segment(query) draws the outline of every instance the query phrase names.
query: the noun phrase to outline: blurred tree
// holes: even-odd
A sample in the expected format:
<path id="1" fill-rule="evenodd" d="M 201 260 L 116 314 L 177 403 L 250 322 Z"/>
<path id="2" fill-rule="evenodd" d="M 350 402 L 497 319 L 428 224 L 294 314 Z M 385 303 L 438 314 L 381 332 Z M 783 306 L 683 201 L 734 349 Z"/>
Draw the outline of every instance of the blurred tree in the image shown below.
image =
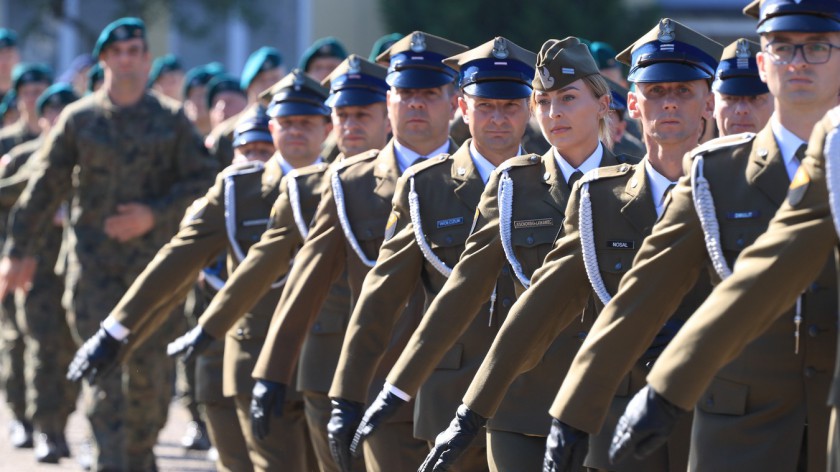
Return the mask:
<path id="1" fill-rule="evenodd" d="M 619 52 L 655 25 L 659 17 L 659 9 L 655 6 L 640 8 L 627 6 L 623 0 L 529 0 L 522 2 L 512 2 L 508 0 L 460 0 L 456 2 L 449 0 L 380 0 L 380 7 L 387 29 L 407 33 L 416 30 L 421 30 L 474 47 L 496 36 L 503 36 L 526 48 L 536 52 L 547 39 L 561 39 L 571 35 L 594 41 L 603 41 L 609 43 Z"/>

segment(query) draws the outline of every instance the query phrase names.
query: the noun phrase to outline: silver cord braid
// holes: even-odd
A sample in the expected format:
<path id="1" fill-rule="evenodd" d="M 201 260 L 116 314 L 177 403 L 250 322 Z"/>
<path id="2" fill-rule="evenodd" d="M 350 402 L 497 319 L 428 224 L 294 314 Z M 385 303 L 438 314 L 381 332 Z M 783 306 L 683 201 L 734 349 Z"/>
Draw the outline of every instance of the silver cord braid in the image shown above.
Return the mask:
<path id="1" fill-rule="evenodd" d="M 336 169 L 331 176 L 331 184 L 334 195 L 334 199 L 337 209 L 339 221 L 346 238 L 348 242 L 363 264 L 369 267 L 375 266 L 375 260 L 371 260 L 367 258 L 354 235 L 346 212 L 344 194 L 338 174 L 338 169 Z"/>
<path id="2" fill-rule="evenodd" d="M 501 240 L 505 255 L 515 275 L 519 281 L 526 289 L 530 287 L 531 281 L 525 274 L 520 263 L 515 256 L 511 242 L 511 237 L 513 193 L 513 183 L 508 174 L 508 170 L 506 169 L 501 172 L 498 192 L 499 204 L 499 216 L 500 220 L 499 227 Z"/>
<path id="3" fill-rule="evenodd" d="M 703 173 L 704 160 L 702 155 L 697 155 L 694 160 L 691 171 L 691 181 L 693 201 L 703 231 L 706 248 L 713 266 L 719 277 L 724 280 L 730 276 L 732 272 L 723 255 L 720 238 L 720 229 L 716 214 L 715 207 L 709 184 Z"/>

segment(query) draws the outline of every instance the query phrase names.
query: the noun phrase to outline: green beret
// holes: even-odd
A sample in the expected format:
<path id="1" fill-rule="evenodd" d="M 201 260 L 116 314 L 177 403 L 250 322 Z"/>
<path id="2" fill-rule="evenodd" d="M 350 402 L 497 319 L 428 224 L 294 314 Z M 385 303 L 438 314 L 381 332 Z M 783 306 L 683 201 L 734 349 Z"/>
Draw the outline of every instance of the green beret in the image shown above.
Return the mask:
<path id="1" fill-rule="evenodd" d="M 240 82 L 238 78 L 227 74 L 218 74 L 211 79 L 207 84 L 206 101 L 208 109 L 212 108 L 213 102 L 217 95 L 224 92 L 235 92 L 245 97 L 245 93 L 240 87 Z"/>
<path id="2" fill-rule="evenodd" d="M 17 34 L 13 30 L 6 28 L 0 28 L 0 49 L 5 48 L 15 47 L 17 44 Z"/>
<path id="3" fill-rule="evenodd" d="M 3 97 L 2 101 L 0 101 L 0 120 L 11 110 L 16 109 L 17 105 L 17 95 L 14 90 L 9 90 Z"/>
<path id="4" fill-rule="evenodd" d="M 306 72 L 312 60 L 319 57 L 334 57 L 342 60 L 347 57 L 347 53 L 344 47 L 337 38 L 331 36 L 319 39 L 313 43 L 310 47 L 305 50 L 299 61 L 298 68 Z"/>
<path id="5" fill-rule="evenodd" d="M 264 46 L 252 53 L 247 60 L 242 72 L 240 83 L 241 90 L 247 90 L 255 78 L 262 72 L 277 68 L 282 65 L 282 56 L 276 48 Z"/>
<path id="6" fill-rule="evenodd" d="M 225 72 L 224 66 L 218 62 L 213 62 L 204 65 L 195 67 L 189 70 L 185 75 L 183 86 L 183 96 L 186 97 L 193 87 L 206 86 L 215 76 Z"/>
<path id="7" fill-rule="evenodd" d="M 94 92 L 95 85 L 102 82 L 104 79 L 104 71 L 101 66 L 97 62 L 88 70 L 87 77 L 87 91 L 90 93 Z"/>
<path id="8" fill-rule="evenodd" d="M 391 33 L 381 37 L 374 43 L 369 56 L 369 62 L 376 62 L 376 58 L 381 54 L 387 50 L 395 43 L 405 36 L 400 33 Z"/>
<path id="9" fill-rule="evenodd" d="M 17 90 L 22 85 L 33 83 L 42 83 L 51 84 L 53 80 L 53 73 L 51 68 L 47 64 L 33 63 L 20 63 L 13 68 L 11 76 L 12 82 L 12 89 Z"/>
<path id="10" fill-rule="evenodd" d="M 597 41 L 589 43 L 588 47 L 599 69 L 604 69 L 621 67 L 620 63 L 617 62 L 615 58 L 617 52 L 612 46 L 604 42 Z"/>
<path id="11" fill-rule="evenodd" d="M 149 77 L 149 86 L 151 86 L 164 74 L 177 71 L 183 71 L 183 68 L 175 55 L 168 54 L 163 56 L 155 58 L 152 64 Z"/>
<path id="12" fill-rule="evenodd" d="M 38 98 L 36 102 L 36 107 L 38 115 L 43 115 L 45 107 L 61 108 L 73 102 L 79 98 L 76 94 L 71 85 L 64 83 L 56 83 L 47 88 Z"/>
<path id="13" fill-rule="evenodd" d="M 97 58 L 108 45 L 118 41 L 123 41 L 135 38 L 142 38 L 145 42 L 145 27 L 144 23 L 141 19 L 132 17 L 125 17 L 114 21 L 104 28 L 98 38 L 93 50 L 93 56 Z"/>

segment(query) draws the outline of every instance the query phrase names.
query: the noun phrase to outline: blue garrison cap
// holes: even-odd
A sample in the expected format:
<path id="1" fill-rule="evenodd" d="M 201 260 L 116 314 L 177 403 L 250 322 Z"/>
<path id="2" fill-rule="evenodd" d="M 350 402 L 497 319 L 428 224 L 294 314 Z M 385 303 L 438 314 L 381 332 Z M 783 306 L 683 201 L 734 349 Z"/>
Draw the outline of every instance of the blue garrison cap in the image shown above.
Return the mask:
<path id="1" fill-rule="evenodd" d="M 282 57 L 280 53 L 276 48 L 264 46 L 252 53 L 247 60 L 242 72 L 240 84 L 241 90 L 247 90 L 255 78 L 262 72 L 277 68 L 282 65 Z"/>
<path id="2" fill-rule="evenodd" d="M 11 110 L 16 109 L 17 105 L 17 95 L 13 88 L 7 92 L 3 97 L 2 101 L 0 101 L 0 120 Z"/>
<path id="3" fill-rule="evenodd" d="M 149 86 L 153 85 L 161 76 L 167 73 L 177 71 L 183 71 L 183 67 L 177 57 L 172 54 L 168 54 L 163 56 L 155 58 L 152 64 L 149 77 Z"/>
<path id="4" fill-rule="evenodd" d="M 379 56 L 376 60 L 389 60 L 389 66 L 386 81 L 390 86 L 401 88 L 435 88 L 453 82 L 457 77 L 457 72 L 442 62 L 446 58 L 459 54 L 468 50 L 467 46 L 436 36 L 419 31 L 415 31 L 395 43 L 385 52 Z"/>
<path id="5" fill-rule="evenodd" d="M 272 137 L 268 126 L 269 118 L 265 112 L 265 108 L 257 107 L 257 110 L 252 114 L 246 116 L 237 123 L 234 130 L 233 139 L 233 147 L 235 148 L 253 142 L 262 142 L 273 143 Z"/>
<path id="6" fill-rule="evenodd" d="M 386 101 L 386 94 L 389 87 L 385 80 L 387 68 L 366 60 L 355 54 L 351 55 L 335 68 L 330 75 L 321 82 L 323 86 L 329 88 L 330 94 L 325 103 L 328 107 L 357 106 L 362 106 Z"/>
<path id="7" fill-rule="evenodd" d="M 295 69 L 271 88 L 277 92 L 273 96 L 266 113 L 271 118 L 296 115 L 316 115 L 329 116 L 330 108 L 324 103 L 328 95 L 328 90 L 309 77 L 299 69 Z"/>
<path id="8" fill-rule="evenodd" d="M 96 62 L 89 70 L 87 74 L 88 81 L 87 82 L 87 90 L 90 94 L 93 92 L 96 84 L 101 83 L 104 79 L 104 71 L 101 66 Z"/>
<path id="9" fill-rule="evenodd" d="M 93 50 L 93 56 L 97 58 L 107 46 L 115 42 L 128 40 L 138 38 L 145 40 L 145 24 L 141 19 L 133 17 L 125 17 L 114 21 L 105 27 L 99 36 Z"/>
<path id="10" fill-rule="evenodd" d="M 73 102 L 79 98 L 70 84 L 62 83 L 56 83 L 47 88 L 38 98 L 36 102 L 36 107 L 38 115 L 43 115 L 44 111 L 46 107 L 61 108 Z"/>
<path id="11" fill-rule="evenodd" d="M 183 96 L 187 97 L 192 88 L 201 86 L 205 86 L 217 75 L 224 73 L 224 66 L 218 62 L 214 62 L 195 67 L 186 72 L 183 85 Z"/>
<path id="12" fill-rule="evenodd" d="M 373 45 L 368 58 L 370 62 L 377 62 L 377 57 L 386 51 L 396 42 L 404 37 L 404 35 L 397 33 L 390 33 L 379 38 Z"/>
<path id="13" fill-rule="evenodd" d="M 629 90 L 621 85 L 613 81 L 608 78 L 604 77 L 609 86 L 611 95 L 610 108 L 612 110 L 623 112 L 627 109 L 627 95 Z"/>
<path id="14" fill-rule="evenodd" d="M 534 66 L 538 55 L 519 46 L 507 39 L 499 36 L 475 48 L 445 59 L 443 63 L 458 71 L 459 86 L 467 95 L 491 99 L 509 99 L 528 98 L 532 92 L 532 82 L 535 72 Z"/>
<path id="15" fill-rule="evenodd" d="M 207 84 L 206 100 L 208 108 L 212 108 L 216 96 L 224 92 L 235 92 L 245 97 L 246 95 L 244 91 L 240 88 L 240 82 L 238 78 L 227 74 L 218 74 L 210 80 Z"/>
<path id="16" fill-rule="evenodd" d="M 722 45 L 703 35 L 669 18 L 660 19 L 659 24 L 619 54 L 615 59 L 630 66 L 628 81 L 641 83 L 650 82 L 679 82 L 713 78 L 723 49 Z"/>
<path id="17" fill-rule="evenodd" d="M 344 47 L 337 38 L 331 36 L 322 38 L 317 40 L 308 48 L 303 53 L 299 61 L 298 68 L 307 72 L 310 62 L 314 59 L 320 57 L 334 57 L 342 60 L 347 58 L 347 53 Z"/>
<path id="18" fill-rule="evenodd" d="M 753 96 L 770 92 L 767 85 L 760 79 L 755 57 L 760 50 L 759 44 L 740 38 L 725 48 L 715 74 L 715 79 L 712 85 L 712 89 L 723 94 L 737 96 Z"/>
<path id="19" fill-rule="evenodd" d="M 13 68 L 11 76 L 12 82 L 12 89 L 17 90 L 22 85 L 30 83 L 42 83 L 51 84 L 53 80 L 53 73 L 51 68 L 47 64 L 33 63 L 20 63 Z"/>
<path id="20" fill-rule="evenodd" d="M 764 33 L 788 31 L 789 32 L 827 32 L 840 31 L 840 2 L 836 0 L 755 0 L 742 10 L 748 16 L 759 19 L 757 30 L 759 34 Z"/>
<path id="21" fill-rule="evenodd" d="M 17 44 L 17 35 L 15 31 L 7 28 L 0 28 L 0 49 L 5 48 L 15 47 Z"/>

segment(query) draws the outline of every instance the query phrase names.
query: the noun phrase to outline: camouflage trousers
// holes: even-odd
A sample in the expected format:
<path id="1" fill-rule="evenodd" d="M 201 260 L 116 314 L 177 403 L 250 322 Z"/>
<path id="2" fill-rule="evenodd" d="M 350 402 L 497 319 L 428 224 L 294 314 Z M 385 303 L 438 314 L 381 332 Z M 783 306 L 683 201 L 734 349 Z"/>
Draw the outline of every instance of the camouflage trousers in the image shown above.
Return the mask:
<path id="1" fill-rule="evenodd" d="M 16 296 L 18 326 L 26 337 L 26 361 L 25 359 L 27 417 L 31 419 L 37 431 L 50 434 L 63 433 L 69 415 L 75 408 L 80 385 L 65 380 L 66 371 L 76 349 L 61 301 L 63 289 L 63 280 L 48 267 L 43 270 L 39 267 L 34 279 L 32 288 L 27 294 L 19 293 Z"/>
<path id="2" fill-rule="evenodd" d="M 0 378 L 6 397 L 7 404 L 15 419 L 22 421 L 27 421 L 26 412 L 25 350 L 25 340 L 17 321 L 14 297 L 8 295 L 0 305 Z"/>
<path id="3" fill-rule="evenodd" d="M 157 470 L 153 449 L 160 431 L 165 425 L 173 389 L 174 362 L 165 355 L 166 345 L 177 332 L 172 324 L 182 322 L 171 315 L 160 329 L 127 357 L 123 364 L 84 389 L 86 412 L 93 434 L 93 470 L 110 469 L 133 471 Z M 70 307 L 68 314 L 72 330 L 79 342 L 92 336 L 99 328 L 100 324 L 127 289 L 127 285 L 120 277 L 105 277 L 97 274 L 80 278 L 68 283 L 68 289 L 65 293 L 65 306 Z"/>

